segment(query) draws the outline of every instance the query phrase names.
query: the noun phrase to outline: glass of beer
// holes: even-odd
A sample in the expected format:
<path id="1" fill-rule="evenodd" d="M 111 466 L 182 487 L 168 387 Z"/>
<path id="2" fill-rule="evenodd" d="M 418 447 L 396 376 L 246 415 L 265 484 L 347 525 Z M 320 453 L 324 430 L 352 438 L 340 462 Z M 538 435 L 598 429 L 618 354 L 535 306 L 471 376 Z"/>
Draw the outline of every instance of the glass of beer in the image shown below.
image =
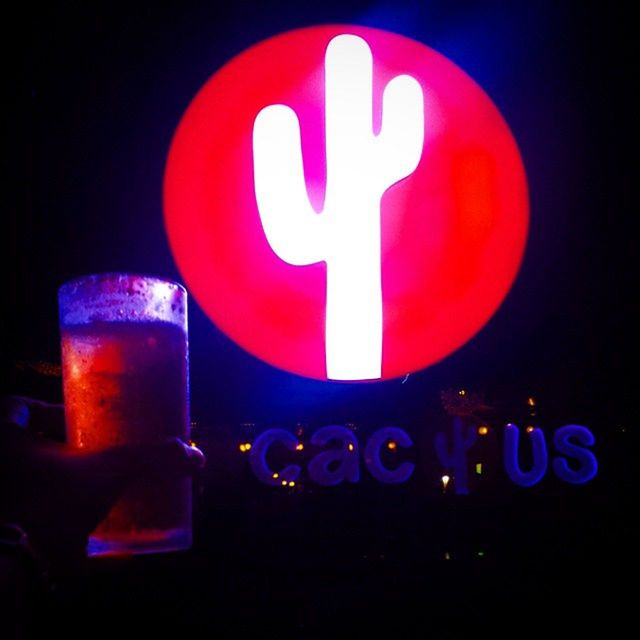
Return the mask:
<path id="1" fill-rule="evenodd" d="M 124 273 L 108 273 L 82 277 L 65 283 L 58 294 L 67 441 L 78 448 L 93 452 L 117 445 L 149 445 L 176 438 L 189 441 L 189 417 L 187 311 L 187 292 L 179 284 L 158 278 Z M 154 477 L 142 478 L 127 488 L 106 517 L 89 537 L 88 555 L 109 555 L 179 550 L 191 547 L 191 479 Z"/>

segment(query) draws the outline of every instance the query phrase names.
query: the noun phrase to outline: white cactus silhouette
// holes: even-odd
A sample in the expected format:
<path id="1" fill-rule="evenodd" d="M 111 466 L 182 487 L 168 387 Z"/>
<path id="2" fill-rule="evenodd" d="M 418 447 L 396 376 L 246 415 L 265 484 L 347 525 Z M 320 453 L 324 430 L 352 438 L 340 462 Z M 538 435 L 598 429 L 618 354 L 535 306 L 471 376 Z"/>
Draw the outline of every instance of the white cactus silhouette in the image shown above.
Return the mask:
<path id="1" fill-rule="evenodd" d="M 338 380 L 380 379 L 382 364 L 382 323 L 380 201 L 385 189 L 414 172 L 422 155 L 424 132 L 423 94 L 419 82 L 407 75 L 395 76 L 384 89 L 381 132 L 374 136 L 372 118 L 372 90 L 373 62 L 370 47 L 361 37 L 344 34 L 331 39 L 325 54 L 325 120 L 327 177 L 324 210 L 318 215 L 309 202 L 304 176 L 299 123 L 295 112 L 287 105 L 275 104 L 263 108 L 256 117 L 253 130 L 253 157 L 256 200 L 265 235 L 273 251 L 283 260 L 293 265 L 308 265 L 323 261 L 327 263 L 327 292 L 325 330 L 327 378 Z"/>

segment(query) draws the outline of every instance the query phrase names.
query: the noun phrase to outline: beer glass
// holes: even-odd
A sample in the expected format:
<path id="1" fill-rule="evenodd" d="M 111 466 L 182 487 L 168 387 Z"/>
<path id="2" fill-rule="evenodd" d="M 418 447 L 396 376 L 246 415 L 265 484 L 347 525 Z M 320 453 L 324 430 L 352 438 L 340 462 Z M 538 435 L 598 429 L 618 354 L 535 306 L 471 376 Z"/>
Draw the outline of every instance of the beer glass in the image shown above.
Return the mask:
<path id="1" fill-rule="evenodd" d="M 80 449 L 95 451 L 118 445 L 151 445 L 176 437 L 188 441 L 189 435 L 187 292 L 178 284 L 160 278 L 123 273 L 109 273 L 81 277 L 66 283 L 59 290 L 59 304 L 65 412 L 68 442 Z M 155 476 L 136 480 L 124 493 L 89 538 L 88 555 L 143 553 L 184 549 L 191 546 L 191 479 Z"/>

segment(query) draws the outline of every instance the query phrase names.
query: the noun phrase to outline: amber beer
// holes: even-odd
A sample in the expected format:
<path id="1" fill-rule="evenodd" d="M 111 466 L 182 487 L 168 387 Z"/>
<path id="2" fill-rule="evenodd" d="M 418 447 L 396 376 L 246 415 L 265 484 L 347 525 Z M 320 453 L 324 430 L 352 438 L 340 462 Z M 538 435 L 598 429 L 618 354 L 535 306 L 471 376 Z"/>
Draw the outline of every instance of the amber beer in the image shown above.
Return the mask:
<path id="1" fill-rule="evenodd" d="M 177 437 L 185 440 L 189 439 L 187 292 L 178 284 L 156 278 L 126 274 L 105 274 L 83 277 L 61 286 L 59 296 L 64 394 L 68 442 L 79 448 L 93 451 L 124 444 L 148 445 Z M 141 479 L 128 488 L 89 538 L 88 555 L 166 551 L 188 548 L 191 544 L 191 481 L 187 479 L 155 477 Z"/>

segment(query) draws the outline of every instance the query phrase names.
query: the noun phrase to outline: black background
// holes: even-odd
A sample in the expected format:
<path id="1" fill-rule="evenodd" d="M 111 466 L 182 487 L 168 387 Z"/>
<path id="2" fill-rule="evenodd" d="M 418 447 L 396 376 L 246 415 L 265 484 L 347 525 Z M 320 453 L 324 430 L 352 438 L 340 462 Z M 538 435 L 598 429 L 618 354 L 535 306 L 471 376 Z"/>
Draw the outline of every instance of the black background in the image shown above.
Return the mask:
<path id="1" fill-rule="evenodd" d="M 278 32 L 318 23 L 355 23 L 384 28 L 413 37 L 446 55 L 474 78 L 498 105 L 519 144 L 529 180 L 531 215 L 530 235 L 521 272 L 502 307 L 478 336 L 444 361 L 403 381 L 358 385 L 310 381 L 278 371 L 243 352 L 213 326 L 193 301 L 190 307 L 192 413 L 210 450 L 208 476 L 197 506 L 196 549 L 186 556 L 139 559 L 98 569 L 62 589 L 51 616 L 61 618 L 79 607 L 100 618 L 108 611 L 114 630 L 130 614 L 133 629 L 219 632 L 240 624 L 246 632 L 326 638 L 347 627 L 360 636 L 382 626 L 413 631 L 407 637 L 455 637 L 481 627 L 505 634 L 532 620 L 541 632 L 557 612 L 568 631 L 585 623 L 585 615 L 617 616 L 604 602 L 611 588 L 619 600 L 631 526 L 625 511 L 632 496 L 631 439 L 635 427 L 634 370 L 636 275 L 632 253 L 631 175 L 637 161 L 631 147 L 632 21 L 616 3 L 540 2 L 329 2 L 144 3 L 54 2 L 42 7 L 26 3 L 4 28 L 13 36 L 5 56 L 4 217 L 5 293 L 2 315 L 3 373 L 9 390 L 59 400 L 59 380 L 42 377 L 23 362 L 59 362 L 56 290 L 68 278 L 92 272 L 135 271 L 180 279 L 164 234 L 161 199 L 164 164 L 173 133 L 192 97 L 212 73 L 244 48 Z M 256 427 L 356 423 L 365 435 L 368 429 L 395 423 L 427 443 L 449 420 L 438 402 L 440 390 L 465 387 L 485 394 L 491 425 L 526 419 L 525 398 L 534 394 L 541 409 L 536 419 L 547 432 L 573 421 L 594 431 L 601 474 L 588 486 L 570 487 L 548 478 L 532 491 L 506 490 L 507 478 L 478 497 L 440 497 L 411 483 L 395 493 L 374 483 L 276 497 L 253 480 L 235 447 L 249 422 Z M 472 558 L 482 544 L 488 549 L 484 566 Z M 583 599 L 581 608 L 566 608 L 573 596 Z M 508 623 L 510 610 L 521 616 L 515 627 Z M 458 562 L 443 561 L 445 552 L 458 557 Z"/>

